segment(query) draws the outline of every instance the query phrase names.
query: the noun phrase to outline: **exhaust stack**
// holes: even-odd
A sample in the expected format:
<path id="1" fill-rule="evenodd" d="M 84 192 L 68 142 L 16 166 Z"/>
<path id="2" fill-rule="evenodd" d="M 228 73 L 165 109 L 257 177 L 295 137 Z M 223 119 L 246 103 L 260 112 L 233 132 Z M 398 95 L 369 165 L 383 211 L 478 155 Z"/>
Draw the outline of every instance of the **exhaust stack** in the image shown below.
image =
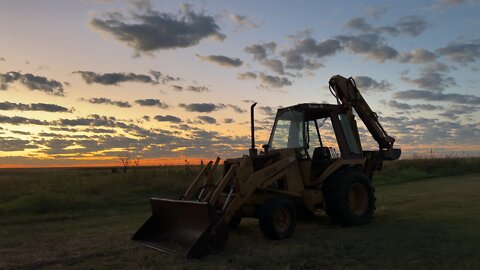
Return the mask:
<path id="1" fill-rule="evenodd" d="M 257 156 L 257 150 L 255 146 L 254 121 L 254 107 L 255 107 L 257 103 L 255 101 L 255 103 L 251 105 L 251 147 L 249 150 L 249 155 L 250 157 Z"/>

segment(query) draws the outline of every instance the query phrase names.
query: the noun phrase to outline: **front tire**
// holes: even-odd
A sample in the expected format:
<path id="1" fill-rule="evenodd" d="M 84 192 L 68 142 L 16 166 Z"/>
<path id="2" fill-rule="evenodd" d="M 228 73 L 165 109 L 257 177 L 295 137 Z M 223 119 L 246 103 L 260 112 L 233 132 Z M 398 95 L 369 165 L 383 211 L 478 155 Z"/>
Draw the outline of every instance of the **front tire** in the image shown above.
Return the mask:
<path id="1" fill-rule="evenodd" d="M 292 202 L 285 198 L 275 197 L 266 201 L 261 207 L 259 215 L 259 226 L 263 233 L 266 238 L 274 240 L 278 240 L 288 238 L 293 235 L 296 227 L 297 217 L 296 213 L 295 208 Z"/>
<path id="2" fill-rule="evenodd" d="M 369 223 L 373 216 L 375 208 L 375 197 L 373 188 L 367 176 L 360 170 L 356 168 L 343 168 L 338 171 L 328 178 L 323 186 L 323 190 L 326 203 L 326 210 L 327 214 L 334 222 L 344 226 L 351 226 L 365 224 Z"/>

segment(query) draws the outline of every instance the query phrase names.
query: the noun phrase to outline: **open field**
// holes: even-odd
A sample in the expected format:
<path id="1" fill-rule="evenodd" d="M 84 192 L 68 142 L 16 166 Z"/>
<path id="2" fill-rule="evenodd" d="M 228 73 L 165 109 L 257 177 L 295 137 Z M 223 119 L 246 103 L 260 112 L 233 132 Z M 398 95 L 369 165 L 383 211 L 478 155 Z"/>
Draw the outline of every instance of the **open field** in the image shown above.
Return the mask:
<path id="1" fill-rule="evenodd" d="M 323 213 L 318 213 L 315 219 L 299 222 L 296 232 L 290 240 L 270 241 L 265 239 L 258 228 L 256 220 L 244 220 L 238 229 L 230 234 L 230 240 L 224 253 L 198 261 L 187 261 L 181 258 L 165 255 L 142 246 L 130 240 L 131 235 L 150 215 L 148 197 L 153 196 L 174 198 L 181 194 L 197 172 L 199 167 L 167 167 L 131 169 L 127 174 L 112 174 L 108 169 L 0 170 L 0 269 L 61 269 L 65 268 L 82 269 L 246 269 L 420 269 L 478 269 L 480 265 L 480 158 L 467 159 L 399 161 L 386 164 L 383 172 L 377 175 L 377 211 L 371 224 L 357 227 L 343 228 L 332 225 Z"/>

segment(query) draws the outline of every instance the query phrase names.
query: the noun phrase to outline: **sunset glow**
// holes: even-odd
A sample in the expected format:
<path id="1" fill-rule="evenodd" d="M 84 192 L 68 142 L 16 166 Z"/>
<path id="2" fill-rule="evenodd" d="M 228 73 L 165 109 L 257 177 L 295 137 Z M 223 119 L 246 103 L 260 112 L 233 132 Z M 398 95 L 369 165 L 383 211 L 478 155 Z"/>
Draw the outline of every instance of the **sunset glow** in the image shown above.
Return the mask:
<path id="1" fill-rule="evenodd" d="M 404 157 L 434 153 L 438 156 L 480 156 L 480 38 L 479 1 L 400 1 L 389 3 L 378 1 L 306 1 L 285 3 L 276 1 L 163 1 L 131 0 L 25 1 L 0 2 L 0 139 L 0 167 L 121 166 L 120 158 L 139 159 L 141 166 L 197 164 L 220 157 L 224 159 L 247 154 L 250 140 L 249 106 L 256 101 L 256 141 L 259 149 L 268 139 L 276 109 L 298 103 L 336 103 L 328 89 L 328 80 L 333 75 L 352 76 L 389 134 L 396 138 L 396 146 L 403 149 Z M 365 128 L 359 127 L 367 149 L 377 147 Z"/>

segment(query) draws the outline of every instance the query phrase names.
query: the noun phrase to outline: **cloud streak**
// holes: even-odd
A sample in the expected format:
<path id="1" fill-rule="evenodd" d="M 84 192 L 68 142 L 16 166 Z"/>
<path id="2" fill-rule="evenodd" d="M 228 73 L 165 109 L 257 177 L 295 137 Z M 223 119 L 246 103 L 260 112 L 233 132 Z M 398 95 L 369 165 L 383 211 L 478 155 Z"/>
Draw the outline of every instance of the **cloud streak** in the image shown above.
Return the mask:
<path id="1" fill-rule="evenodd" d="M 37 103 L 28 104 L 18 103 L 4 102 L 0 102 L 0 110 L 11 110 L 30 111 L 34 111 L 55 112 L 65 112 L 72 113 L 72 110 L 55 104 Z"/>
<path id="2" fill-rule="evenodd" d="M 211 62 L 217 64 L 221 66 L 232 67 L 238 67 L 242 65 L 243 63 L 242 59 L 237 58 L 233 58 L 221 55 L 212 55 L 204 56 L 197 54 L 196 55 L 200 60 L 205 61 Z"/>
<path id="3" fill-rule="evenodd" d="M 9 85 L 16 82 L 19 82 L 30 90 L 36 90 L 44 92 L 50 95 L 59 96 L 65 96 L 63 85 L 61 82 L 41 76 L 39 76 L 29 73 L 23 73 L 11 71 L 6 73 L 0 73 L 0 90 L 7 90 Z"/>

